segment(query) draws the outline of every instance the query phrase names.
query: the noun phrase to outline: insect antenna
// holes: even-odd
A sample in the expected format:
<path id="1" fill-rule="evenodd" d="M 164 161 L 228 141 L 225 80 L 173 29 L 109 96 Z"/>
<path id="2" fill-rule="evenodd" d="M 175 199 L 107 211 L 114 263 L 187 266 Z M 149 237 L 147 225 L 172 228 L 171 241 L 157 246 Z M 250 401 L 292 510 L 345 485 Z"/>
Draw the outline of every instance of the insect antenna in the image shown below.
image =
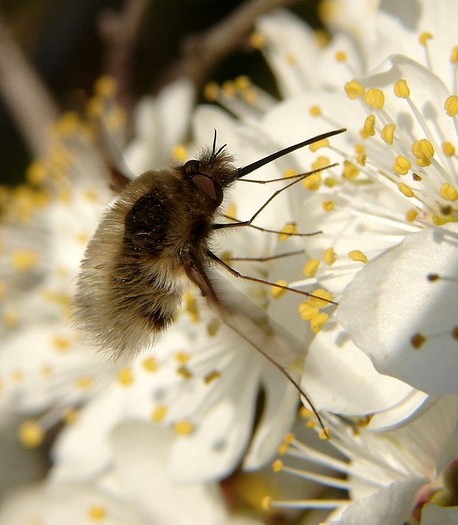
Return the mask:
<path id="1" fill-rule="evenodd" d="M 218 130 L 214 129 L 214 134 L 212 148 L 211 158 L 214 159 L 218 157 L 225 148 L 226 148 L 227 144 L 222 145 L 218 150 L 216 150 L 217 136 L 217 131 Z"/>

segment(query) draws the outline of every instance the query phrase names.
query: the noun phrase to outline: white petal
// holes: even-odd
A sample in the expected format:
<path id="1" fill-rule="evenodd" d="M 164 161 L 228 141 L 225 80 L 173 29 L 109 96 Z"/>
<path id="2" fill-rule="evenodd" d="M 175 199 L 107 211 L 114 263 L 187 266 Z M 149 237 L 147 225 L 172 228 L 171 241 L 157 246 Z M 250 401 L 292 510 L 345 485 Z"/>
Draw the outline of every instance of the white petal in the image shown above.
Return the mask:
<path id="1" fill-rule="evenodd" d="M 422 525 L 458 525 L 458 507 L 447 507 L 441 506 L 431 503 L 427 503 L 422 507 L 421 522 Z"/>
<path id="2" fill-rule="evenodd" d="M 367 264 L 346 289 L 338 310 L 338 318 L 355 343 L 360 348 L 370 357 L 378 371 L 398 378 L 428 393 L 437 394 L 457 392 L 458 360 L 458 342 L 453 332 L 456 328 L 456 313 L 458 309 L 458 294 L 453 280 L 458 272 L 457 225 L 451 225 L 439 229 L 433 228 L 407 236 L 404 242 Z M 428 279 L 428 274 L 436 274 L 441 277 L 434 282 Z"/>

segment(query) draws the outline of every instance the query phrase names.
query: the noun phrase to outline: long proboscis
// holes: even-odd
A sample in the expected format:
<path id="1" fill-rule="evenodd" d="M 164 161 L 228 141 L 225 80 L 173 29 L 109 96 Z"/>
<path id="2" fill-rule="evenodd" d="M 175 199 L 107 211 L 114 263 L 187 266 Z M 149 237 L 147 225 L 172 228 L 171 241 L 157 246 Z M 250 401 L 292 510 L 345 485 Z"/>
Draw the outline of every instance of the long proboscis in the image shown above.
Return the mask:
<path id="1" fill-rule="evenodd" d="M 341 129 L 335 130 L 321 134 L 301 142 L 278 151 L 265 157 L 237 170 L 237 178 L 240 178 L 281 157 L 289 153 L 306 146 L 315 143 L 346 131 L 346 127 Z"/>

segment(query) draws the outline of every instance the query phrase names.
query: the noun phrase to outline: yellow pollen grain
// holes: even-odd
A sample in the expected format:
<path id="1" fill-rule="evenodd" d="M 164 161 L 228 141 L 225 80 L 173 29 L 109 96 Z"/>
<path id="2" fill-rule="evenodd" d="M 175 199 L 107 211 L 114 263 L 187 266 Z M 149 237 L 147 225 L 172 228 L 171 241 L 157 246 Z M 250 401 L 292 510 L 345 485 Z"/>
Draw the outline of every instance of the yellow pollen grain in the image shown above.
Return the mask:
<path id="1" fill-rule="evenodd" d="M 337 255 L 333 247 L 329 247 L 331 248 L 326 249 L 323 256 L 324 261 L 328 266 L 332 266 L 335 262 L 337 258 Z"/>
<path id="2" fill-rule="evenodd" d="M 330 440 L 331 438 L 330 432 L 329 429 L 326 428 L 326 430 L 321 429 L 319 432 L 318 436 L 320 440 Z"/>
<path id="3" fill-rule="evenodd" d="M 319 310 L 314 306 L 313 306 L 307 301 L 302 303 L 299 306 L 299 313 L 301 318 L 306 321 L 309 321 L 315 317 L 319 314 Z"/>
<path id="4" fill-rule="evenodd" d="M 392 145 L 394 141 L 395 124 L 391 123 L 386 125 L 385 125 L 381 131 L 380 135 L 382 139 L 386 143 L 390 145 Z"/>
<path id="5" fill-rule="evenodd" d="M 59 352 L 66 352 L 70 349 L 71 345 L 71 342 L 69 338 L 64 336 L 58 335 L 56 335 L 52 337 L 52 344 L 55 350 Z"/>
<path id="6" fill-rule="evenodd" d="M 328 201 L 323 201 L 322 206 L 322 208 L 325 210 L 323 211 L 329 212 L 333 211 L 335 208 L 335 202 L 332 200 L 326 200 Z"/>
<path id="7" fill-rule="evenodd" d="M 322 112 L 321 108 L 317 105 L 314 105 L 309 108 L 309 112 L 311 116 L 316 117 L 321 116 Z"/>
<path id="8" fill-rule="evenodd" d="M 107 515 L 107 511 L 106 507 L 99 505 L 94 505 L 88 508 L 88 516 L 90 520 L 95 521 L 102 521 L 106 519 Z"/>
<path id="9" fill-rule="evenodd" d="M 152 421 L 159 423 L 164 421 L 166 417 L 168 412 L 168 408 L 164 405 L 159 405 L 152 411 L 151 416 Z"/>
<path id="10" fill-rule="evenodd" d="M 333 297 L 332 293 L 324 289 L 317 289 L 312 292 L 313 297 L 309 297 L 309 303 L 317 308 L 321 308 L 328 305 L 329 301 L 333 301 Z"/>
<path id="11" fill-rule="evenodd" d="M 21 272 L 27 271 L 37 266 L 39 259 L 39 255 L 36 251 L 23 249 L 24 250 L 18 250 L 13 253 L 11 258 L 11 262 L 14 269 Z"/>
<path id="12" fill-rule="evenodd" d="M 458 46 L 454 46 L 452 49 L 451 53 L 450 58 L 451 63 L 454 64 L 458 63 Z"/>
<path id="13" fill-rule="evenodd" d="M 410 95 L 410 89 L 406 80 L 405 79 L 401 79 L 397 81 L 396 81 L 394 85 L 394 93 L 396 97 L 405 99 L 409 97 Z"/>
<path id="14" fill-rule="evenodd" d="M 365 96 L 365 100 L 367 105 L 377 110 L 382 109 L 384 105 L 385 101 L 385 96 L 382 90 L 376 88 L 372 88 L 367 91 Z"/>
<path id="15" fill-rule="evenodd" d="M 405 197 L 411 198 L 415 196 L 414 192 L 413 191 L 410 187 L 403 183 L 398 183 L 398 188 Z"/>
<path id="16" fill-rule="evenodd" d="M 94 88 L 95 92 L 105 97 L 112 97 L 115 95 L 117 88 L 117 83 L 114 78 L 108 75 L 104 75 L 99 77 L 96 82 Z"/>
<path id="17" fill-rule="evenodd" d="M 441 187 L 440 190 L 440 194 L 442 198 L 448 201 L 455 202 L 458 198 L 458 193 L 457 188 L 448 183 L 444 183 Z"/>
<path id="18" fill-rule="evenodd" d="M 297 174 L 298 176 L 298 171 L 292 168 L 288 168 L 290 169 L 286 169 L 282 174 L 282 175 L 284 178 L 288 178 L 295 177 Z"/>
<path id="19" fill-rule="evenodd" d="M 145 370 L 149 372 L 156 372 L 160 366 L 155 358 L 151 356 L 151 357 L 146 358 L 142 361 L 142 365 Z"/>
<path id="20" fill-rule="evenodd" d="M 343 62 L 347 61 L 347 54 L 343 51 L 337 51 L 335 54 L 335 59 L 339 62 Z"/>
<path id="21" fill-rule="evenodd" d="M 34 161 L 27 169 L 26 177 L 28 182 L 33 185 L 39 185 L 43 183 L 46 179 L 47 171 L 44 166 L 42 162 L 38 161 Z"/>
<path id="22" fill-rule="evenodd" d="M 417 219 L 418 215 L 418 211 L 415 209 L 411 209 L 406 212 L 406 220 L 409 222 L 413 222 Z"/>
<path id="23" fill-rule="evenodd" d="M 358 250 L 350 250 L 352 251 L 348 252 L 348 257 L 352 260 L 356 262 L 366 263 L 368 262 L 368 258 L 367 257 L 362 251 Z"/>
<path id="24" fill-rule="evenodd" d="M 429 158 L 425 157 L 420 157 L 422 158 L 416 158 L 415 160 L 416 164 L 420 167 L 426 167 L 431 165 L 431 161 Z"/>
<path id="25" fill-rule="evenodd" d="M 310 145 L 309 148 L 311 152 L 315 152 L 321 148 L 328 147 L 329 147 L 329 140 L 327 139 L 322 139 Z"/>
<path id="26" fill-rule="evenodd" d="M 272 497 L 268 495 L 267 495 L 263 497 L 261 501 L 261 510 L 263 510 L 267 512 L 271 510 L 272 501 Z"/>
<path id="27" fill-rule="evenodd" d="M 214 370 L 205 375 L 204 380 L 205 384 L 208 384 L 220 378 L 222 373 L 217 370 Z"/>
<path id="28" fill-rule="evenodd" d="M 457 115 L 458 111 L 458 96 L 456 95 L 450 95 L 446 100 L 444 104 L 444 108 L 446 112 L 449 117 L 454 117 Z"/>
<path id="29" fill-rule="evenodd" d="M 310 191 L 316 191 L 320 188 L 321 184 L 321 177 L 320 173 L 313 173 L 307 177 L 302 180 L 302 185 L 307 189 Z"/>
<path id="30" fill-rule="evenodd" d="M 418 350 L 419 349 L 426 343 L 427 339 L 423 334 L 417 333 L 412 336 L 410 340 L 412 347 Z"/>
<path id="31" fill-rule="evenodd" d="M 290 236 L 298 233 L 298 229 L 296 224 L 294 223 L 288 223 L 282 228 L 280 233 L 279 236 L 279 240 L 283 242 L 290 238 Z"/>
<path id="32" fill-rule="evenodd" d="M 434 156 L 434 147 L 428 139 L 421 139 L 419 140 L 415 140 L 412 145 L 411 149 L 413 154 L 419 159 L 423 157 L 430 159 Z"/>
<path id="33" fill-rule="evenodd" d="M 409 159 L 403 155 L 398 155 L 395 159 L 395 161 L 393 165 L 393 169 L 399 174 L 402 175 L 406 175 L 409 171 L 411 169 L 412 165 Z"/>
<path id="34" fill-rule="evenodd" d="M 310 321 L 310 327 L 313 333 L 319 333 L 329 318 L 329 316 L 326 312 L 321 312 L 316 316 L 312 319 Z"/>
<path id="35" fill-rule="evenodd" d="M 179 375 L 186 380 L 188 380 L 192 378 L 193 376 L 192 372 L 190 370 L 187 366 L 183 365 L 179 366 L 176 371 L 178 375 Z"/>
<path id="36" fill-rule="evenodd" d="M 118 371 L 118 381 L 121 385 L 126 387 L 131 386 L 134 382 L 134 375 L 132 369 L 129 367 L 124 367 Z"/>
<path id="37" fill-rule="evenodd" d="M 316 273 L 320 265 L 320 260 L 318 259 L 310 259 L 306 264 L 304 268 L 303 272 L 306 277 L 313 277 Z"/>
<path id="38" fill-rule="evenodd" d="M 282 460 L 281 459 L 277 459 L 273 462 L 272 467 L 274 472 L 279 472 L 283 470 L 284 466 L 284 464 Z"/>
<path id="39" fill-rule="evenodd" d="M 313 170 L 318 170 L 324 168 L 330 164 L 330 158 L 325 156 L 319 155 L 312 164 L 311 166 Z"/>
<path id="40" fill-rule="evenodd" d="M 338 185 L 341 182 L 335 177 L 326 177 L 324 181 L 324 184 L 328 187 L 332 188 Z"/>
<path id="41" fill-rule="evenodd" d="M 419 37 L 419 41 L 421 45 L 426 46 L 428 41 L 433 38 L 433 34 L 429 32 L 425 31 L 426 32 L 421 33 Z"/>
<path id="42" fill-rule="evenodd" d="M 76 388 L 83 391 L 91 389 L 94 385 L 94 379 L 91 377 L 81 377 L 76 380 L 75 384 Z"/>
<path id="43" fill-rule="evenodd" d="M 184 145 L 180 144 L 176 145 L 172 148 L 172 157 L 176 160 L 182 162 L 188 161 L 189 155 L 187 148 Z"/>
<path id="44" fill-rule="evenodd" d="M 244 90 L 249 89 L 252 85 L 252 83 L 250 79 L 247 75 L 241 75 L 236 78 L 234 83 L 235 83 L 236 88 L 240 90 Z"/>
<path id="45" fill-rule="evenodd" d="M 454 146 L 451 142 L 447 141 L 444 141 L 442 145 L 442 149 L 445 155 L 449 157 L 451 157 L 455 155 L 455 151 L 456 151 Z"/>
<path id="46" fill-rule="evenodd" d="M 191 356 L 189 353 L 182 351 L 176 353 L 175 358 L 179 364 L 185 364 L 189 362 L 191 358 Z"/>
<path id="47" fill-rule="evenodd" d="M 251 46 L 255 49 L 261 49 L 265 46 L 266 42 L 265 38 L 262 33 L 259 32 L 259 31 L 255 31 L 251 34 L 250 38 L 250 42 Z"/>
<path id="48" fill-rule="evenodd" d="M 376 119 L 374 114 L 369 114 L 366 118 L 363 125 L 363 136 L 367 137 L 376 135 L 375 134 L 375 127 Z"/>
<path id="49" fill-rule="evenodd" d="M 192 422 L 185 420 L 181 420 L 183 421 L 177 421 L 174 426 L 174 430 L 176 434 L 185 436 L 186 435 L 190 435 L 194 432 L 195 428 L 195 426 Z"/>
<path id="50" fill-rule="evenodd" d="M 272 286 L 271 289 L 271 294 L 274 299 L 279 299 L 284 296 L 287 291 L 283 288 Z M 287 281 L 283 280 L 278 280 L 275 284 L 282 286 L 288 286 L 288 285 Z"/>
<path id="51" fill-rule="evenodd" d="M 359 168 L 354 164 L 350 161 L 346 160 L 344 162 L 343 173 L 343 177 L 347 180 L 352 180 L 356 179 L 360 172 Z"/>
<path id="52" fill-rule="evenodd" d="M 354 100 L 362 96 L 364 96 L 365 92 L 365 90 L 364 86 L 360 83 L 354 80 L 353 81 L 347 82 L 344 87 L 345 91 L 347 95 L 350 99 Z"/>
<path id="53" fill-rule="evenodd" d="M 32 420 L 27 420 L 20 425 L 19 430 L 19 438 L 22 444 L 27 448 L 34 448 L 42 444 L 45 436 L 45 433 L 38 421 Z"/>
<path id="54" fill-rule="evenodd" d="M 205 85 L 203 93 L 204 98 L 209 102 L 213 102 L 217 100 L 219 95 L 220 89 L 217 83 L 215 82 L 210 82 Z"/>

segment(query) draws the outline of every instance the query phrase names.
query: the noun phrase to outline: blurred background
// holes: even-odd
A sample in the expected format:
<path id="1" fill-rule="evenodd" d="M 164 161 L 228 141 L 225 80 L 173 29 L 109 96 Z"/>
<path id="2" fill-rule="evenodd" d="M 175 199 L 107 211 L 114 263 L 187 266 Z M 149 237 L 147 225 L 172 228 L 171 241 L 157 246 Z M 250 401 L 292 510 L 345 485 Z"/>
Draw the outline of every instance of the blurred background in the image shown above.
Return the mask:
<path id="1" fill-rule="evenodd" d="M 2 46 L 2 33 L 14 40 L 43 81 L 61 111 L 79 109 L 91 93 L 94 82 L 100 75 L 128 65 L 128 94 L 131 102 L 143 94 L 157 92 L 173 75 L 180 58 L 198 36 L 224 19 L 236 9 L 254 2 L 239 0 L 139 0 L 141 15 L 130 36 L 130 54 L 125 63 L 117 64 L 114 51 L 116 35 L 113 30 L 131 3 L 127 0 L 0 0 L 0 46 Z M 31 158 L 31 154 L 0 91 L 0 184 L 14 184 L 20 181 Z M 215 64 L 204 81 L 213 80 L 221 82 L 247 73 L 254 82 L 275 95 L 275 84 L 260 52 L 250 46 L 247 38 L 241 40 L 233 50 Z M 285 1 L 281 4 L 293 11 L 313 27 L 321 28 L 317 12 L 319 0 Z"/>

